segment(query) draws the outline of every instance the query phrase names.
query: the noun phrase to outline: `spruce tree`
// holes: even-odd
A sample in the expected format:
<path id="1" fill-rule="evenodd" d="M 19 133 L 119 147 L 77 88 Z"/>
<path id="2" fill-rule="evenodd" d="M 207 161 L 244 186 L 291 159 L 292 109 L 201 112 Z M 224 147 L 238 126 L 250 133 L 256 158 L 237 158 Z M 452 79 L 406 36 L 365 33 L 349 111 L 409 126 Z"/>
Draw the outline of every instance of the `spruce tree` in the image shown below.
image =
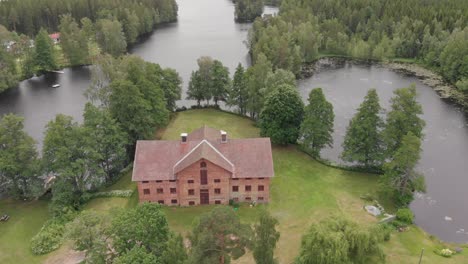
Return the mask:
<path id="1" fill-rule="evenodd" d="M 228 105 L 233 106 L 237 106 L 240 114 L 245 115 L 247 111 L 246 109 L 248 97 L 247 84 L 244 67 L 239 63 L 234 74 L 233 81 L 231 88 L 229 91 L 229 96 Z"/>
<path id="2" fill-rule="evenodd" d="M 36 67 L 36 72 L 42 73 L 56 69 L 57 67 L 54 51 L 53 43 L 45 29 L 41 29 L 36 37 L 35 42 L 35 54 L 34 63 Z"/>
<path id="3" fill-rule="evenodd" d="M 387 150 L 387 157 L 391 157 L 401 145 L 402 138 L 409 132 L 418 137 L 419 138 L 423 138 L 423 129 L 426 123 L 420 117 L 423 113 L 421 105 L 417 102 L 416 97 L 417 95 L 415 86 L 414 84 L 409 87 L 398 89 L 394 91 L 395 96 L 391 100 L 391 111 L 388 113 L 387 118 L 386 127 L 384 131 L 384 138 Z"/>
<path id="4" fill-rule="evenodd" d="M 326 100 L 321 88 L 315 88 L 310 92 L 308 100 L 309 104 L 305 108 L 304 120 L 302 121 L 300 133 L 302 138 L 302 144 L 311 151 L 314 156 L 320 156 L 320 150 L 327 145 L 332 147 L 333 139 L 332 135 L 333 131 L 334 119 L 333 105 Z"/>
<path id="5" fill-rule="evenodd" d="M 380 166 L 383 161 L 384 147 L 382 137 L 382 132 L 384 124 L 382 119 L 379 113 L 381 110 L 377 93 L 375 89 L 370 89 L 364 99 L 364 100 L 359 107 L 357 112 L 354 117 L 350 120 L 347 130 L 343 145 L 342 159 L 351 162 L 356 162 L 367 167 L 371 167 Z"/>

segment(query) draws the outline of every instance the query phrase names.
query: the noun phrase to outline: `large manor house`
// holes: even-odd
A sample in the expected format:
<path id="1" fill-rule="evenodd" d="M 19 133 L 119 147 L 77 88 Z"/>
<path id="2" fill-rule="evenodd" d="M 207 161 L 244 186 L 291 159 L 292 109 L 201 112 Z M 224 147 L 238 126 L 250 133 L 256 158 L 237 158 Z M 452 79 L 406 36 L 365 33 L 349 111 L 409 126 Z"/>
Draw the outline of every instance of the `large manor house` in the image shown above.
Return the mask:
<path id="1" fill-rule="evenodd" d="M 141 140 L 137 142 L 133 171 L 132 180 L 138 183 L 139 202 L 156 202 L 161 204 L 187 206 L 209 204 L 228 204 L 230 200 L 241 202 L 253 202 L 264 203 L 269 201 L 269 190 L 270 180 L 274 175 L 270 138 L 231 139 L 225 131 L 215 129 L 204 126 L 189 134 L 185 133 L 181 134 L 180 140 L 169 141 L 165 140 Z"/>

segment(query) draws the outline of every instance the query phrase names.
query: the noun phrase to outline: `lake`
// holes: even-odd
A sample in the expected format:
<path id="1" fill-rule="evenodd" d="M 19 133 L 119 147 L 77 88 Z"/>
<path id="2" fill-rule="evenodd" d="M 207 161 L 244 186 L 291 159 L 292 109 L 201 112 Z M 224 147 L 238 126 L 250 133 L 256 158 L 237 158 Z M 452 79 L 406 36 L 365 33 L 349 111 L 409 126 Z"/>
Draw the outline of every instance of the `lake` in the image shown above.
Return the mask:
<path id="1" fill-rule="evenodd" d="M 427 194 L 419 195 L 411 207 L 416 215 L 416 222 L 428 232 L 448 241 L 461 242 L 468 242 L 468 195 L 464 188 L 468 186 L 468 121 L 462 112 L 452 105 L 441 100 L 433 90 L 416 79 L 399 74 L 387 69 L 376 66 L 364 66 L 348 64 L 341 68 L 319 72 L 312 77 L 299 82 L 299 89 L 304 100 L 312 88 L 322 87 L 328 99 L 333 103 L 336 117 L 335 123 L 334 146 L 321 152 L 324 157 L 337 161 L 341 150 L 341 145 L 347 124 L 369 88 L 376 88 L 381 99 L 382 106 L 388 109 L 388 102 L 393 90 L 415 83 L 419 94 L 419 100 L 423 106 L 425 119 L 427 123 L 420 169 L 426 176 Z M 221 61 L 230 68 L 231 75 L 238 63 L 249 65 L 248 51 L 244 43 L 250 24 L 234 24 L 234 8 L 231 0 L 178 0 L 179 8 L 179 21 L 159 28 L 131 49 L 131 53 L 141 56 L 145 60 L 158 63 L 162 66 L 176 69 L 184 80 L 184 97 L 191 72 L 197 68 L 196 59 L 202 56 L 210 56 Z M 25 116 L 25 130 L 41 145 L 45 125 L 59 113 L 70 115 L 80 122 L 86 98 L 82 95 L 90 83 L 91 74 L 89 67 L 64 69 L 64 74 L 54 73 L 21 82 L 19 87 L 0 94 L 0 114 L 13 113 Z M 180 100 L 178 106 L 191 106 L 194 101 Z M 277 8 L 267 7 L 264 12 L 270 14 L 277 12 Z M 55 84 L 60 84 L 60 88 L 51 88 Z M 447 215 L 453 221 L 445 221 Z"/>

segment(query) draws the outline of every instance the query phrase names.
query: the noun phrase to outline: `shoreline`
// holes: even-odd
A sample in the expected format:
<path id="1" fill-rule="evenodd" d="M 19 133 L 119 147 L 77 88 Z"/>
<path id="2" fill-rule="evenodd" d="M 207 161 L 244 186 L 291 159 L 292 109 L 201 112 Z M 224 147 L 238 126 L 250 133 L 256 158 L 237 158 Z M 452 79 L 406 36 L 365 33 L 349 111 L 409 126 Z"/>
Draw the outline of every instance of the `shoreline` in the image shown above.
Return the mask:
<path id="1" fill-rule="evenodd" d="M 324 70 L 336 69 L 342 67 L 346 63 L 351 63 L 361 65 L 366 65 L 370 66 L 374 65 L 384 67 L 398 73 L 409 76 L 415 77 L 424 84 L 432 88 L 442 100 L 446 100 L 461 108 L 466 113 L 468 113 L 468 96 L 464 94 L 451 84 L 447 82 L 437 73 L 418 64 L 409 62 L 408 63 L 402 62 L 363 60 L 345 56 L 324 56 L 312 62 L 304 64 L 300 76 L 297 80 L 301 80 L 312 77 L 317 72 Z"/>

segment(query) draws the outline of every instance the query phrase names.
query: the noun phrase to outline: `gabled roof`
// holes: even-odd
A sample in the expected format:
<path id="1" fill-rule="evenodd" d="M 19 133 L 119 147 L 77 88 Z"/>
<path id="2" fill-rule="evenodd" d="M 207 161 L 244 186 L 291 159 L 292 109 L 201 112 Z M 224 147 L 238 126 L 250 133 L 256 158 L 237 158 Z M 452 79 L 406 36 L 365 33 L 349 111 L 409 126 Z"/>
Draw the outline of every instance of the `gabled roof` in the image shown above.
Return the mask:
<path id="1" fill-rule="evenodd" d="M 174 165 L 174 174 L 176 174 L 194 163 L 202 159 L 205 159 L 219 166 L 232 173 L 234 172 L 234 165 L 221 153 L 211 144 L 205 139 L 204 139 L 188 153 Z"/>
<path id="2" fill-rule="evenodd" d="M 221 143 L 221 131 L 204 126 L 194 131 L 187 136 L 187 142 L 154 140 L 152 141 L 144 140 L 137 141 L 132 179 L 134 181 L 171 180 L 176 179 L 177 173 L 203 158 L 232 173 L 232 178 L 266 178 L 274 176 L 271 146 L 270 138 L 230 139 L 225 143 Z"/>

